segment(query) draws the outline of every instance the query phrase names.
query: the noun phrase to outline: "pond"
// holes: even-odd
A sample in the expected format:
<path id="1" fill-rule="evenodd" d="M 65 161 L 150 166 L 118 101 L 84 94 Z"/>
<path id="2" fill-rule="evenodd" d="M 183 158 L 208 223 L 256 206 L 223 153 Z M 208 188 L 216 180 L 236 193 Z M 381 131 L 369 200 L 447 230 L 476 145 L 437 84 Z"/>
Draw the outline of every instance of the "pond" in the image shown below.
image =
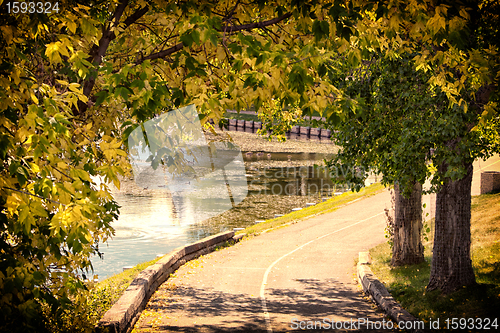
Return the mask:
<path id="1" fill-rule="evenodd" d="M 324 153 L 262 152 L 243 151 L 243 158 L 245 163 L 247 194 L 245 198 L 232 209 L 217 215 L 206 210 L 217 204 L 206 205 L 197 200 L 173 195 L 166 189 L 131 191 L 118 191 L 113 195 L 121 207 L 119 220 L 114 223 L 116 234 L 107 244 L 101 244 L 100 249 L 103 254 L 103 259 L 93 258 L 94 273 L 100 280 L 122 271 L 124 267 L 151 260 L 160 254 L 165 254 L 176 248 L 214 234 L 237 227 L 246 227 L 254 224 L 256 220 L 263 220 L 273 218 L 275 214 L 285 214 L 298 207 L 305 207 L 306 203 L 319 203 L 324 198 L 346 190 L 333 184 L 327 171 L 323 167 L 313 166 L 329 155 Z"/>

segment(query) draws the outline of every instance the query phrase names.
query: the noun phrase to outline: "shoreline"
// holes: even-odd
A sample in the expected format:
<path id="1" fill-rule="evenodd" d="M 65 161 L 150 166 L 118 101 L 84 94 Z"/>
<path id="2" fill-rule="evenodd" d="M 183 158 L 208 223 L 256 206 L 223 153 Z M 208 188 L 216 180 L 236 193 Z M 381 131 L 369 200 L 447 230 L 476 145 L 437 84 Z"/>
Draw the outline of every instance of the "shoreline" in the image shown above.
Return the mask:
<path id="1" fill-rule="evenodd" d="M 298 140 L 292 139 L 282 142 L 275 140 L 270 141 L 263 137 L 257 134 L 242 132 L 227 131 L 221 132 L 219 130 L 218 134 L 228 135 L 240 149 L 244 155 L 249 152 L 262 153 L 265 155 L 269 153 L 314 154 L 321 156 L 332 155 L 338 151 L 338 147 L 334 145 L 331 141 L 325 142 L 321 142 L 313 140 Z M 262 170 L 266 168 L 280 168 L 295 167 L 319 165 L 324 166 L 323 160 L 314 160 L 308 159 L 283 161 L 261 158 L 263 159 L 251 160 L 247 158 L 245 165 L 246 170 Z M 149 189 L 138 186 L 134 180 L 131 170 L 129 175 L 123 177 L 119 177 L 120 183 L 120 189 L 118 189 L 112 184 L 108 184 L 113 194 L 127 194 L 139 196 L 153 196 L 157 193 L 169 192 L 168 189 Z"/>
<path id="2" fill-rule="evenodd" d="M 338 151 L 338 147 L 334 145 L 332 141 L 306 140 L 301 140 L 289 139 L 283 142 L 280 142 L 274 139 L 270 141 L 259 135 L 245 132 L 231 131 L 222 132 L 228 134 L 240 148 L 243 151 L 249 151 L 270 153 L 275 152 L 288 153 L 286 152 L 295 153 L 311 153 L 334 154 Z"/>

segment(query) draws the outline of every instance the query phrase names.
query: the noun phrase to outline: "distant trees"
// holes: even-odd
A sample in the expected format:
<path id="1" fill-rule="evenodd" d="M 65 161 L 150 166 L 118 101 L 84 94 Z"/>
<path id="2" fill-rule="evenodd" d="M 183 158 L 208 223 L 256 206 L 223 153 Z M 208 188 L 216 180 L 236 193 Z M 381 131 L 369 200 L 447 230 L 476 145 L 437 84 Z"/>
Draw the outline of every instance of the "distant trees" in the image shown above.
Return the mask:
<path id="1" fill-rule="evenodd" d="M 360 31 L 359 40 L 368 39 L 374 28 L 378 33 L 378 57 L 388 67 L 380 70 L 372 69 L 369 49 L 362 66 L 353 67 L 354 82 L 346 85 L 357 94 L 351 94 L 350 112 L 346 112 L 340 119 L 342 131 L 337 138 L 344 148 L 339 159 L 367 167 L 371 166 L 383 172 L 385 183 L 396 182 L 404 192 L 409 193 L 416 183 L 422 183 L 430 177 L 433 190 L 437 192 L 436 226 L 431 274 L 428 289 L 439 289 L 446 293 L 475 282 L 470 256 L 470 191 L 472 172 L 472 163 L 476 158 L 487 157 L 498 150 L 489 119 L 497 115 L 498 97 L 498 27 L 491 24 L 498 13 L 499 5 L 492 1 L 454 3 L 440 2 L 411 2 L 379 3 L 374 8 L 373 16 L 368 15 L 357 23 Z M 436 168 L 431 170 L 427 165 L 428 160 Z M 407 237 L 417 228 L 409 228 Z M 398 59 L 411 57 L 402 63 Z M 488 136 L 481 130 L 488 128 Z"/>
<path id="2" fill-rule="evenodd" d="M 398 57 L 394 59 L 385 59 L 380 55 L 374 54 L 370 61 L 366 61 L 363 66 L 354 69 L 332 66 L 331 78 L 335 85 L 343 88 L 348 95 L 357 100 L 350 113 L 346 113 L 334 128 L 334 141 L 342 148 L 331 163 L 353 164 L 365 170 L 371 169 L 375 172 L 382 174 L 382 183 L 395 185 L 395 215 L 391 219 L 392 265 L 396 266 L 420 263 L 424 260 L 422 240 L 422 184 L 431 174 L 426 162 L 430 159 L 430 149 L 434 147 L 432 138 L 421 135 L 432 130 L 431 114 L 436 113 L 439 100 L 438 94 L 432 91 L 426 81 L 430 75 L 416 72 L 408 57 Z M 358 187 L 364 185 L 364 177 L 349 177 L 348 181 Z"/>

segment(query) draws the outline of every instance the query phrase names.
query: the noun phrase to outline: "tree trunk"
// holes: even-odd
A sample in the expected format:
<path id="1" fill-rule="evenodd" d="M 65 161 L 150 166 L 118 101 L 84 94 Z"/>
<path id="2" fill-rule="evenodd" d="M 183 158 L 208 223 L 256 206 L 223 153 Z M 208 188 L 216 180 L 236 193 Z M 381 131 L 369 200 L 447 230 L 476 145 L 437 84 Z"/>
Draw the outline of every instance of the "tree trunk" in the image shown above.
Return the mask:
<path id="1" fill-rule="evenodd" d="M 435 234 L 430 279 L 427 289 L 430 290 L 440 289 L 443 293 L 447 294 L 456 290 L 462 287 L 475 284 L 475 276 L 473 271 L 470 253 L 471 241 L 470 223 L 471 215 L 471 187 L 473 170 L 472 163 L 467 163 L 466 166 L 467 173 L 465 177 L 459 180 L 453 181 L 449 180 L 444 183 L 441 189 L 437 194 L 436 201 Z M 447 166 L 440 166 L 444 169 Z"/>
<path id="2" fill-rule="evenodd" d="M 395 183 L 395 206 L 394 232 L 391 266 L 399 266 L 417 264 L 424 261 L 424 249 L 421 241 L 422 221 L 422 188 L 421 184 L 417 182 L 414 186 L 410 197 L 406 198 L 401 192 L 398 185 Z"/>

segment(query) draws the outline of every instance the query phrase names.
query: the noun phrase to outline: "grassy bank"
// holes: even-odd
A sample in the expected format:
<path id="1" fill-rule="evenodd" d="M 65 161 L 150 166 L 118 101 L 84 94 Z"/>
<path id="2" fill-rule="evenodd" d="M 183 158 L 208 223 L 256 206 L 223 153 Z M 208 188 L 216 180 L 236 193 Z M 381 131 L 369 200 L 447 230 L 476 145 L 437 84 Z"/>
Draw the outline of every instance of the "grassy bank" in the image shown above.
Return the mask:
<path id="1" fill-rule="evenodd" d="M 434 320 L 440 319 L 441 326 L 444 327 L 446 318 L 488 318 L 492 319 L 498 317 L 498 311 L 500 304 L 500 193 L 473 197 L 472 202 L 471 234 L 472 242 L 472 261 L 476 277 L 477 285 L 462 289 L 449 295 L 441 295 L 440 291 L 426 292 L 426 286 L 429 280 L 432 254 L 433 230 L 431 230 L 429 241 L 425 243 L 425 262 L 419 265 L 395 268 L 390 267 L 391 252 L 388 244 L 384 243 L 370 250 L 373 262 L 371 266 L 374 273 L 402 306 L 415 316 L 426 321 L 430 318 Z M 496 324 L 500 325 L 500 318 Z"/>
<path id="2" fill-rule="evenodd" d="M 356 193 L 349 192 L 332 198 L 327 201 L 318 204 L 283 216 L 278 218 L 268 220 L 245 229 L 238 233 L 244 233 L 250 236 L 258 234 L 271 229 L 280 227 L 299 220 L 312 216 L 329 212 L 355 200 L 378 193 L 385 188 L 379 184 L 374 184 Z M 140 264 L 133 268 L 117 274 L 94 285 L 91 290 L 91 298 L 88 303 L 91 309 L 93 319 L 96 323 L 104 314 L 118 299 L 136 276 L 144 269 L 150 265 L 154 264 L 158 259 Z"/>
<path id="3" fill-rule="evenodd" d="M 95 325 L 100 319 L 120 297 L 134 279 L 141 271 L 157 262 L 159 258 L 139 264 L 130 269 L 123 271 L 95 284 L 90 285 L 90 297 L 88 301 L 88 305 L 90 310 L 91 319 Z"/>

